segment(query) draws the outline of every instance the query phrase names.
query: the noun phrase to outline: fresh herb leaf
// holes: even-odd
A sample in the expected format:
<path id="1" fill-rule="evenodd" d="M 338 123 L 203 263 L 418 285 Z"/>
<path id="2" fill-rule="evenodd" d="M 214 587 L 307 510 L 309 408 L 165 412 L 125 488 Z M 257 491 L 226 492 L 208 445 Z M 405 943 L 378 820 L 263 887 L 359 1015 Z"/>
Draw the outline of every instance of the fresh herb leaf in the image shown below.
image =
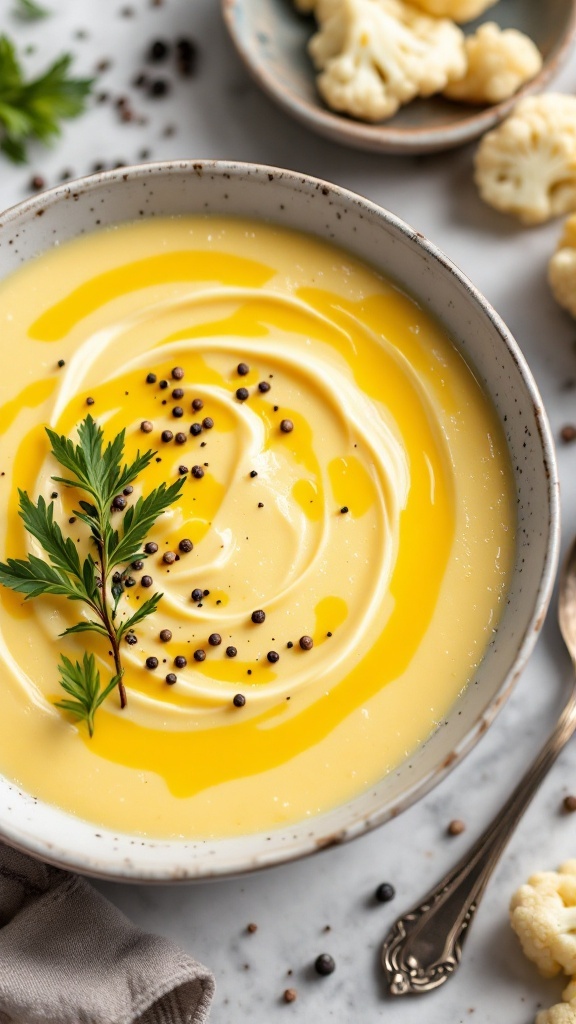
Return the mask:
<path id="1" fill-rule="evenodd" d="M 79 499 L 80 510 L 74 513 L 89 529 L 95 552 L 82 561 L 73 539 L 65 537 L 54 517 L 54 505 L 40 496 L 35 504 L 25 491 L 20 491 L 20 515 L 27 530 L 41 546 L 48 560 L 31 553 L 24 559 L 8 559 L 0 565 L 0 584 L 31 598 L 49 594 L 84 602 L 91 611 L 92 618 L 82 620 L 63 631 L 62 636 L 92 632 L 104 637 L 112 648 L 115 672 L 107 686 L 102 690 L 93 655 L 85 654 L 83 662 L 74 664 L 62 654 L 59 667 L 61 686 L 75 699 L 62 701 L 56 705 L 86 721 L 92 736 L 95 711 L 114 688 L 118 688 L 122 708 L 126 703 L 120 648 L 121 638 L 137 624 L 156 611 L 162 594 L 154 594 L 130 616 L 122 620 L 118 613 L 123 592 L 122 580 L 131 562 L 147 556 L 140 548 L 148 532 L 158 518 L 177 498 L 184 483 L 182 478 L 167 486 L 163 483 L 146 497 L 140 497 L 125 513 L 120 525 L 113 528 L 111 503 L 114 496 L 137 477 L 153 458 L 154 452 L 138 453 L 131 464 L 124 464 L 125 431 L 121 432 L 104 447 L 104 432 L 90 415 L 78 426 L 78 443 L 47 428 L 52 455 L 70 475 L 53 479 L 88 495 L 91 500 Z"/>
<path id="2" fill-rule="evenodd" d="M 29 21 L 45 19 L 50 13 L 47 9 L 36 3 L 35 0 L 15 0 L 14 14 L 20 18 Z"/>
<path id="3" fill-rule="evenodd" d="M 144 602 L 130 618 L 122 622 L 118 629 L 119 638 L 128 632 L 131 632 L 137 624 L 145 618 L 154 613 L 157 609 L 159 602 L 164 595 L 161 593 L 156 593 L 151 598 Z"/>
<path id="4" fill-rule="evenodd" d="M 6 563 L 0 563 L 0 584 L 17 592 L 24 593 L 28 599 L 45 594 L 65 596 L 71 600 L 86 600 L 85 590 L 79 590 L 66 574 L 55 569 L 42 559 L 30 553 L 27 559 L 14 559 L 8 558 Z"/>
<path id="5" fill-rule="evenodd" d="M 93 84 L 93 79 L 76 79 L 68 76 L 72 60 L 70 55 L 63 55 L 38 78 L 26 81 L 13 43 L 3 34 L 0 38 L 0 149 L 14 162 L 25 162 L 27 154 L 27 144 L 34 139 L 46 142 L 60 134 L 60 123 L 62 119 L 76 117 L 84 111 L 86 101 Z"/>
<path id="6" fill-rule="evenodd" d="M 77 661 L 73 664 L 68 658 L 62 655 L 58 668 L 60 675 L 60 683 L 63 688 L 73 699 L 56 702 L 56 706 L 68 711 L 75 715 L 78 719 L 87 723 L 89 733 L 92 737 L 94 730 L 94 716 L 96 711 L 110 693 L 119 683 L 120 678 L 117 674 L 112 678 L 104 690 L 101 691 L 100 674 L 97 669 L 94 655 L 84 652 L 82 664 Z"/>
<path id="7" fill-rule="evenodd" d="M 175 501 L 181 490 L 186 478 L 182 477 L 168 487 L 163 483 L 145 498 L 139 498 L 134 506 L 128 508 L 124 517 L 121 537 L 116 530 L 109 536 L 108 556 L 109 564 L 112 569 L 120 564 L 128 563 L 144 556 L 140 549 L 145 538 L 150 529 L 161 513 Z"/>

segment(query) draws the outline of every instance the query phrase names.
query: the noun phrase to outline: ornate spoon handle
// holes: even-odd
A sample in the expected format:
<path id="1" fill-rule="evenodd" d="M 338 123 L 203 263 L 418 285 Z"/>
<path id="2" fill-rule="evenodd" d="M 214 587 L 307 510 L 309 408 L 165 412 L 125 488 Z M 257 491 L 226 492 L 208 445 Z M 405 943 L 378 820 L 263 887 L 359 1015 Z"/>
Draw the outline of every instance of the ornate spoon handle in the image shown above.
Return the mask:
<path id="1" fill-rule="evenodd" d="M 505 846 L 540 784 L 576 727 L 576 694 L 574 690 L 547 742 L 498 814 L 466 855 L 419 904 L 396 922 L 383 943 L 382 962 L 387 977 L 390 994 L 397 995 L 428 992 L 442 985 L 455 971 L 460 963 L 463 944 L 485 888 Z"/>

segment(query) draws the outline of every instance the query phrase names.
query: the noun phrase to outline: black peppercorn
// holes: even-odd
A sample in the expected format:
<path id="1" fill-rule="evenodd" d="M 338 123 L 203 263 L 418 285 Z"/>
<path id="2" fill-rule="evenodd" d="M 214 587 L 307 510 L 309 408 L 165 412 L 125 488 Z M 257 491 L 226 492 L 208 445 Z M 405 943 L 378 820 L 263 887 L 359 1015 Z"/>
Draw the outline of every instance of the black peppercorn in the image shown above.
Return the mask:
<path id="1" fill-rule="evenodd" d="M 293 422 L 289 419 L 283 419 L 280 424 L 280 430 L 285 433 L 290 433 L 294 428 Z"/>
<path id="2" fill-rule="evenodd" d="M 160 631 L 159 636 L 160 640 L 165 643 L 170 641 L 172 638 L 172 633 L 170 629 L 165 628 Z"/>
<path id="3" fill-rule="evenodd" d="M 197 649 L 199 650 L 194 651 L 194 659 L 198 662 L 202 662 L 205 660 L 206 656 L 205 651 L 201 649 Z"/>
<path id="4" fill-rule="evenodd" d="M 264 381 L 263 381 L 258 384 L 258 390 L 263 393 L 265 393 L 269 391 L 271 387 L 271 386 L 268 382 Z"/>
<path id="5" fill-rule="evenodd" d="M 317 973 L 322 976 L 327 976 L 334 972 L 336 965 L 334 959 L 328 954 L 320 954 L 315 961 L 314 966 Z"/>
<path id="6" fill-rule="evenodd" d="M 174 436 L 172 431 L 167 429 L 162 432 L 161 437 L 162 441 L 167 443 L 172 441 Z"/>
<path id="7" fill-rule="evenodd" d="M 188 467 L 182 464 L 183 465 L 179 465 L 178 470 L 179 474 L 182 475 L 186 475 L 188 472 Z"/>
<path id="8" fill-rule="evenodd" d="M 149 61 L 156 62 L 163 61 L 167 56 L 169 51 L 169 47 L 163 40 L 157 40 L 152 43 L 149 50 L 148 57 Z"/>
<path id="9" fill-rule="evenodd" d="M 141 579 L 141 585 L 146 588 L 148 588 L 153 585 L 153 581 L 152 577 L 148 575 L 144 575 Z"/>
<path id="10" fill-rule="evenodd" d="M 175 400 L 179 400 L 183 398 L 184 396 L 184 389 L 183 389 L 179 387 L 178 388 L 174 388 L 172 391 L 172 396 Z"/>
<path id="11" fill-rule="evenodd" d="M 237 653 L 237 649 L 233 646 L 228 646 L 226 649 L 226 655 L 231 658 L 236 657 Z"/>
<path id="12" fill-rule="evenodd" d="M 203 596 L 202 592 L 199 588 L 195 588 L 191 593 L 191 597 L 193 601 L 198 602 L 202 600 L 202 596 Z"/>
<path id="13" fill-rule="evenodd" d="M 168 386 L 168 381 L 164 379 L 160 381 L 159 386 L 162 389 L 166 389 Z"/>
<path id="14" fill-rule="evenodd" d="M 150 433 L 153 429 L 153 423 L 148 420 L 144 420 L 141 424 L 141 431 L 145 433 Z"/>
<path id="15" fill-rule="evenodd" d="M 177 432 L 174 439 L 176 444 L 180 445 L 185 443 L 187 438 L 186 434 L 182 432 Z"/>
<path id="16" fill-rule="evenodd" d="M 131 645 L 135 645 L 138 641 L 137 642 L 137 637 L 134 633 L 130 632 L 125 635 L 125 640 L 127 644 Z"/>
<path id="17" fill-rule="evenodd" d="M 178 549 L 179 547 L 180 552 L 185 553 L 190 553 L 193 549 L 193 542 L 189 539 L 185 538 L 179 542 Z"/>
<path id="18" fill-rule="evenodd" d="M 196 465 L 192 467 L 191 474 L 195 479 L 200 479 L 204 477 L 204 469 L 200 466 Z"/>
<path id="19" fill-rule="evenodd" d="M 132 563 L 132 568 L 136 570 L 136 571 L 140 571 L 144 566 L 144 562 L 140 560 L 137 560 Z"/>
<path id="20" fill-rule="evenodd" d="M 307 635 L 303 635 L 299 641 L 299 645 L 301 649 L 307 651 L 312 649 L 313 645 L 313 638 Z"/>
<path id="21" fill-rule="evenodd" d="M 163 555 L 163 562 L 168 565 L 172 565 L 176 560 L 176 554 L 172 551 L 166 551 Z"/>
<path id="22" fill-rule="evenodd" d="M 267 653 L 267 660 L 271 663 L 275 663 L 279 661 L 279 654 L 275 651 L 272 650 Z"/>
<path id="23" fill-rule="evenodd" d="M 213 428 L 214 426 L 214 420 L 210 417 L 205 417 L 202 422 L 202 424 L 203 428 L 209 430 Z"/>
<path id="24" fill-rule="evenodd" d="M 249 393 L 247 389 L 243 387 L 237 389 L 235 393 L 238 400 L 241 401 L 245 401 L 249 398 Z"/>
<path id="25" fill-rule="evenodd" d="M 170 86 L 168 82 L 163 79 L 156 79 L 149 84 L 148 94 L 154 98 L 159 98 L 168 94 Z"/>
<path id="26" fill-rule="evenodd" d="M 177 681 L 177 676 L 173 673 L 168 673 L 165 678 L 166 683 L 169 685 L 174 685 Z"/>
<path id="27" fill-rule="evenodd" d="M 233 699 L 233 705 L 236 707 L 244 707 L 246 703 L 246 698 L 241 694 L 236 694 Z"/>
<path id="28" fill-rule="evenodd" d="M 258 476 L 258 474 L 256 470 L 251 470 L 249 475 L 250 475 L 251 478 L 254 478 Z"/>
<path id="29" fill-rule="evenodd" d="M 264 622 L 266 617 L 264 610 L 256 610 L 251 614 L 251 619 L 253 623 L 260 624 Z"/>
<path id="30" fill-rule="evenodd" d="M 155 541 L 150 541 L 145 544 L 144 549 L 145 553 L 150 555 L 151 554 L 155 554 L 158 550 L 158 545 Z"/>
<path id="31" fill-rule="evenodd" d="M 204 404 L 201 398 L 195 398 L 192 402 L 191 404 L 194 411 L 199 411 L 203 408 Z"/>
<path id="32" fill-rule="evenodd" d="M 124 585 L 126 588 L 130 588 L 136 585 L 136 580 L 132 577 L 128 576 L 130 577 L 126 577 L 124 581 Z"/>
<path id="33" fill-rule="evenodd" d="M 390 883 L 381 883 L 377 888 L 375 892 L 375 898 L 378 902 L 385 903 L 393 899 L 395 895 L 395 889 Z"/>
<path id="34" fill-rule="evenodd" d="M 185 372 L 183 368 L 179 366 L 177 366 L 172 369 L 171 374 L 172 378 L 176 380 L 180 380 L 184 378 Z"/>
<path id="35" fill-rule="evenodd" d="M 63 359 L 59 359 L 57 363 L 57 365 L 60 369 L 61 368 L 65 366 L 65 360 Z"/>
<path id="36" fill-rule="evenodd" d="M 149 372 L 146 378 L 146 382 L 150 384 L 154 383 L 157 381 L 157 377 L 155 373 Z"/>
<path id="37" fill-rule="evenodd" d="M 174 406 L 172 410 L 172 415 L 176 418 L 180 418 L 184 415 L 184 411 L 182 407 L 180 406 Z"/>
<path id="38" fill-rule="evenodd" d="M 122 511 L 126 508 L 127 504 L 126 498 L 122 495 L 118 495 L 113 498 L 112 505 L 112 509 Z"/>
<path id="39" fill-rule="evenodd" d="M 348 506 L 343 506 L 342 508 L 341 506 L 340 512 L 341 514 L 345 514 L 349 512 L 349 510 Z"/>
<path id="40" fill-rule="evenodd" d="M 193 436 L 199 436 L 202 431 L 202 426 L 200 423 L 196 422 L 190 426 L 190 434 Z"/>
<path id="41" fill-rule="evenodd" d="M 239 375 L 243 376 L 247 375 L 250 371 L 249 367 L 246 363 L 240 362 L 237 367 L 237 371 Z"/>
<path id="42" fill-rule="evenodd" d="M 134 489 L 132 485 L 127 485 L 123 490 L 123 495 L 128 496 L 133 493 Z"/>
<path id="43" fill-rule="evenodd" d="M 158 659 L 154 656 L 149 656 L 146 660 L 146 667 L 151 670 L 155 670 L 158 666 Z"/>
<path id="44" fill-rule="evenodd" d="M 222 641 L 221 635 L 217 633 L 213 633 L 208 637 L 208 642 L 210 646 L 219 646 Z"/>
<path id="45" fill-rule="evenodd" d="M 185 667 L 187 663 L 186 657 L 182 655 L 179 655 L 174 658 L 174 666 L 180 669 Z"/>

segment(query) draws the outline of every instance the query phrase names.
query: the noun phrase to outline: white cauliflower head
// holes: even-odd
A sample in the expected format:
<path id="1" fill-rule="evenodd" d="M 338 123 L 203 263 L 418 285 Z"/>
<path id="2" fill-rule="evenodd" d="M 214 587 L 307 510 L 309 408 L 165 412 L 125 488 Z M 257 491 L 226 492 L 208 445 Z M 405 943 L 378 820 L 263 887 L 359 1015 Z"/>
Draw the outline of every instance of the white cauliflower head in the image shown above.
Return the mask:
<path id="1" fill-rule="evenodd" d="M 576 319 L 576 213 L 568 218 L 565 224 L 563 234 L 558 244 L 557 249 L 548 264 L 548 280 L 556 301 Z"/>
<path id="2" fill-rule="evenodd" d="M 501 30 L 495 22 L 488 22 L 481 25 L 476 32 L 465 39 L 465 48 L 468 64 L 466 73 L 462 79 L 449 83 L 443 94 L 452 100 L 477 104 L 498 103 L 512 96 L 522 84 L 534 77 L 542 67 L 542 57 L 537 47 L 529 37 L 514 29 Z"/>
<path id="3" fill-rule="evenodd" d="M 458 23 L 462 23 L 473 20 L 495 4 L 499 0 L 411 0 L 411 2 L 427 13 L 439 17 L 447 17 Z"/>
<path id="4" fill-rule="evenodd" d="M 576 975 L 576 860 L 571 860 L 562 865 L 558 872 L 553 871 L 537 873 L 518 889 L 511 899 L 510 916 L 512 926 L 519 938 L 525 955 L 536 964 L 541 974 L 551 978 L 562 970 L 571 975 Z"/>
<path id="5" fill-rule="evenodd" d="M 576 979 L 572 979 L 563 992 L 562 997 L 564 1001 L 538 1013 L 536 1017 L 535 1024 L 576 1024 Z"/>
<path id="6" fill-rule="evenodd" d="M 323 0 L 321 12 L 317 7 L 316 14 L 319 21 L 319 30 L 310 41 L 309 50 L 315 65 L 320 71 L 317 82 L 322 97 L 331 108 L 368 121 L 378 121 L 392 116 L 400 106 L 417 96 L 427 96 L 442 90 L 449 80 L 464 76 L 466 65 L 462 32 L 451 21 L 421 15 L 416 9 L 397 0 Z"/>
<path id="7" fill-rule="evenodd" d="M 538 1013 L 535 1019 L 535 1024 L 576 1024 L 576 1008 L 568 1003 L 558 1003 L 549 1008 Z"/>
<path id="8" fill-rule="evenodd" d="M 475 180 L 483 200 L 500 211 L 514 214 L 525 224 L 535 224 L 576 209 L 576 97 L 551 93 L 521 99 L 509 117 L 497 128 L 485 135 L 478 148 L 475 160 Z"/>

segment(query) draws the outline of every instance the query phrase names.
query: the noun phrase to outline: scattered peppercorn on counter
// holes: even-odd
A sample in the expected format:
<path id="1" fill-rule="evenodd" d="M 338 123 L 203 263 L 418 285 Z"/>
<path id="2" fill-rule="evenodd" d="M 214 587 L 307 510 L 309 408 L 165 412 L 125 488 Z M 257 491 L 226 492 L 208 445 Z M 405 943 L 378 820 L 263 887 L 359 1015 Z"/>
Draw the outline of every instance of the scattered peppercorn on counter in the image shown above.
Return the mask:
<path id="1" fill-rule="evenodd" d="M 93 738 L 56 706 L 58 653 L 74 659 L 88 649 L 109 678 L 111 661 L 105 640 L 91 634 L 60 637 L 79 614 L 65 599 L 44 597 L 29 603 L 7 589 L 0 592 L 4 694 L 0 731 L 0 771 L 37 796 L 103 826 L 153 836 L 223 836 L 258 831 L 320 813 L 353 797 L 395 767 L 435 729 L 474 674 L 498 623 L 514 552 L 514 487 L 503 438 L 494 413 L 471 371 L 441 329 L 419 306 L 363 264 L 325 243 L 271 226 L 216 218 L 182 218 L 121 226 L 78 240 L 39 258 L 0 285 L 3 355 L 10 370 L 0 382 L 1 473 L 0 557 L 23 557 L 35 548 L 18 515 L 18 488 L 54 502 L 57 521 L 84 553 L 90 549 L 86 529 L 74 516 L 78 496 L 56 483 L 44 426 L 70 436 L 89 411 L 110 439 L 125 427 L 128 459 L 152 447 L 157 453 L 130 491 L 116 502 L 113 515 L 121 518 L 140 493 L 185 476 L 180 496 L 152 528 L 144 554 L 120 575 L 119 616 L 131 616 L 153 587 L 164 594 L 157 611 L 127 634 L 121 646 L 128 706 L 122 711 L 114 694 L 100 708 Z"/>

